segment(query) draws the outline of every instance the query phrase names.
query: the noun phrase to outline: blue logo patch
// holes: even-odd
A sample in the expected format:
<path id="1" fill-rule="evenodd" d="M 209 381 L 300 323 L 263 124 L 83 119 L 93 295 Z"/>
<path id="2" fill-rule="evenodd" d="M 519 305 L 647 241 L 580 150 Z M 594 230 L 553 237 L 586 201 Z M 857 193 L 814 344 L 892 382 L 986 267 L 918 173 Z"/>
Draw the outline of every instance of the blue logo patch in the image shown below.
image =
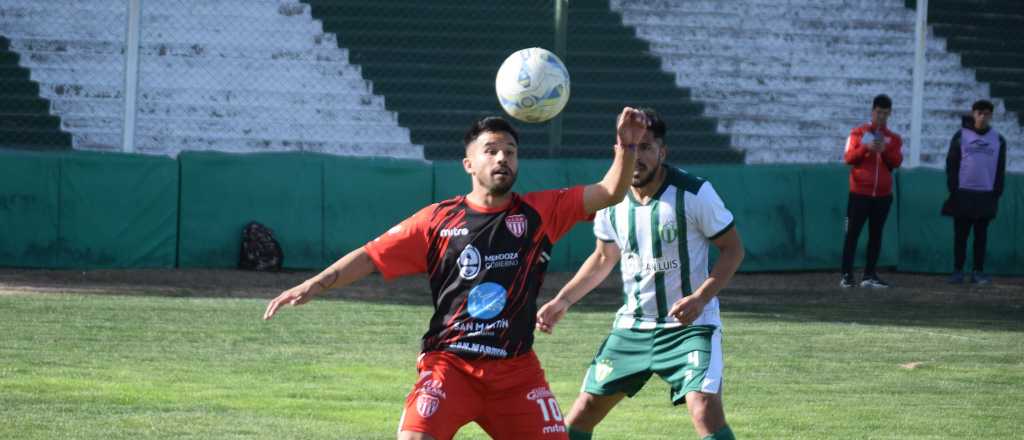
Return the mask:
<path id="1" fill-rule="evenodd" d="M 506 304 L 507 293 L 505 288 L 498 284 L 493 282 L 485 282 L 473 288 L 470 292 L 468 298 L 468 311 L 471 316 L 478 319 L 491 319 L 498 315 L 504 308 Z"/>

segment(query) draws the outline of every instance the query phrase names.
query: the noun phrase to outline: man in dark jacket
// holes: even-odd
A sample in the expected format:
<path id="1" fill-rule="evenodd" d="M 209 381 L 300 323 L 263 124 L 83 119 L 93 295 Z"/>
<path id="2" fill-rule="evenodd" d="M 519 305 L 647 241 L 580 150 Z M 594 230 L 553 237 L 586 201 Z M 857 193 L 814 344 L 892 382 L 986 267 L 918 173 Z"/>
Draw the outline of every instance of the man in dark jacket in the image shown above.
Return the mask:
<path id="1" fill-rule="evenodd" d="M 993 104 L 985 99 L 973 103 L 971 117 L 965 117 L 963 127 L 955 133 L 951 141 L 946 161 L 947 186 L 950 195 L 941 212 L 954 218 L 954 270 L 949 280 L 952 284 L 964 283 L 964 269 L 967 241 L 970 231 L 974 231 L 972 284 L 987 284 L 992 281 L 984 272 L 988 224 L 996 215 L 998 200 L 1003 191 L 1006 163 L 1006 140 L 990 124 L 994 108 Z"/>
<path id="2" fill-rule="evenodd" d="M 853 128 L 845 146 L 844 159 L 851 167 L 849 180 L 850 184 L 841 272 L 840 287 L 848 288 L 856 286 L 852 271 L 859 235 L 865 223 L 869 222 L 869 234 L 866 264 L 861 287 L 884 288 L 890 286 L 878 277 L 875 267 L 880 254 L 883 228 L 892 203 L 892 171 L 900 166 L 903 158 L 901 152 L 902 138 L 887 128 L 887 122 L 892 110 L 892 101 L 887 95 L 877 95 L 873 101 L 870 122 Z"/>

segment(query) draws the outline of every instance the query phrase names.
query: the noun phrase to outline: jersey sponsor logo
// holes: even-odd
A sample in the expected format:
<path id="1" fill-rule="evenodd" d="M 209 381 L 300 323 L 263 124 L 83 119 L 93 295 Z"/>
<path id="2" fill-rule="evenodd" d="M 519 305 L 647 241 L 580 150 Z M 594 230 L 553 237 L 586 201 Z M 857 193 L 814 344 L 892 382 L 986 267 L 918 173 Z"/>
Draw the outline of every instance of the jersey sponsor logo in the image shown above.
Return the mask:
<path id="1" fill-rule="evenodd" d="M 507 357 L 508 353 L 506 350 L 499 348 L 476 343 L 460 342 L 456 342 L 456 343 L 449 345 L 449 349 L 460 351 L 466 351 L 474 353 L 483 354 L 495 357 Z"/>
<path id="2" fill-rule="evenodd" d="M 472 280 L 479 274 L 481 267 L 481 256 L 478 250 L 473 245 L 467 245 L 460 254 L 458 258 L 457 263 L 460 269 L 459 273 L 461 277 L 468 280 Z"/>
<path id="3" fill-rule="evenodd" d="M 595 378 L 598 382 L 603 382 L 612 372 L 614 368 L 611 360 L 606 359 L 597 363 L 594 368 Z"/>
<path id="4" fill-rule="evenodd" d="M 505 220 L 506 226 L 511 233 L 517 237 L 522 237 L 526 231 L 527 227 L 527 219 L 525 215 L 522 214 L 508 215 Z"/>
<path id="5" fill-rule="evenodd" d="M 493 335 L 495 330 L 504 329 L 508 329 L 510 325 L 508 319 L 503 319 L 493 322 L 457 322 L 451 328 L 456 331 L 466 332 L 468 336 L 480 336 Z"/>
<path id="6" fill-rule="evenodd" d="M 471 316 L 478 319 L 491 319 L 498 315 L 504 308 L 506 304 L 507 290 L 499 284 L 492 282 L 485 282 L 474 287 L 470 292 L 467 299 L 468 305 L 468 311 Z"/>
<path id="7" fill-rule="evenodd" d="M 424 418 L 428 418 L 435 414 L 440 405 L 440 399 L 431 395 L 421 394 L 416 398 L 416 408 L 418 413 Z"/>
<path id="8" fill-rule="evenodd" d="M 484 266 L 486 269 L 499 268 L 519 266 L 519 256 L 518 252 L 509 252 L 505 253 L 495 254 L 484 256 Z"/>
<path id="9" fill-rule="evenodd" d="M 469 232 L 468 228 L 447 228 L 441 230 L 439 235 L 443 238 L 448 237 L 453 237 L 466 236 Z"/>
<path id="10" fill-rule="evenodd" d="M 665 257 L 659 258 L 644 258 L 633 252 L 627 252 L 622 256 L 621 269 L 623 273 L 636 276 L 644 276 L 658 272 L 666 272 L 672 270 L 677 270 L 681 267 L 679 259 Z"/>
<path id="11" fill-rule="evenodd" d="M 667 244 L 675 242 L 678 238 L 678 230 L 676 222 L 670 222 L 660 226 L 659 234 L 662 241 Z"/>

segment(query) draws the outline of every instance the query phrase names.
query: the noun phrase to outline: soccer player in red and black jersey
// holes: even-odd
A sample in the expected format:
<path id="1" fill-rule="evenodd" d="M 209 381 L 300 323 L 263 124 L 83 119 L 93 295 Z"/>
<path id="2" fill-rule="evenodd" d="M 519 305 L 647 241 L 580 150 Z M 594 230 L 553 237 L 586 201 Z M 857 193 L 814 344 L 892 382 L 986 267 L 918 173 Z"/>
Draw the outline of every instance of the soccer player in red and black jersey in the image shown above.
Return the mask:
<path id="1" fill-rule="evenodd" d="M 461 426 L 475 420 L 494 439 L 567 439 L 560 410 L 532 348 L 537 298 L 554 243 L 580 221 L 590 219 L 595 212 L 622 200 L 633 176 L 636 146 L 650 123 L 643 112 L 626 106 L 618 118 L 613 163 L 601 182 L 583 186 L 521 194 L 510 192 L 518 172 L 518 134 L 508 122 L 495 116 L 476 121 L 465 136 L 464 170 L 471 176 L 471 193 L 428 206 L 364 246 L 349 253 L 316 276 L 280 294 L 268 304 L 263 319 L 270 319 L 283 305 L 302 305 L 324 290 L 345 286 L 378 270 L 385 279 L 424 272 L 429 278 L 435 311 L 422 340 L 422 351 L 418 361 L 419 379 L 407 397 L 398 432 L 398 439 L 451 439 Z"/>

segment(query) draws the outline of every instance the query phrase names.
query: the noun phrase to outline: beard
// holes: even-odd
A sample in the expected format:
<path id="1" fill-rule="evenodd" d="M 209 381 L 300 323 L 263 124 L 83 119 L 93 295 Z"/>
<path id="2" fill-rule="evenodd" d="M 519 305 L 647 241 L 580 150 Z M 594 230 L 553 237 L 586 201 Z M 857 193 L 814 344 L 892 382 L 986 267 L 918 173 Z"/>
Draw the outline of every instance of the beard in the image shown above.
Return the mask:
<path id="1" fill-rule="evenodd" d="M 493 174 L 489 182 L 481 182 L 488 192 L 488 194 L 495 196 L 502 196 L 508 193 L 515 184 L 517 177 L 517 173 L 509 173 L 504 180 L 497 180 Z"/>
<path id="2" fill-rule="evenodd" d="M 658 166 L 652 167 L 641 166 L 638 164 L 631 181 L 631 186 L 635 188 L 641 188 L 653 181 L 657 173 Z"/>

